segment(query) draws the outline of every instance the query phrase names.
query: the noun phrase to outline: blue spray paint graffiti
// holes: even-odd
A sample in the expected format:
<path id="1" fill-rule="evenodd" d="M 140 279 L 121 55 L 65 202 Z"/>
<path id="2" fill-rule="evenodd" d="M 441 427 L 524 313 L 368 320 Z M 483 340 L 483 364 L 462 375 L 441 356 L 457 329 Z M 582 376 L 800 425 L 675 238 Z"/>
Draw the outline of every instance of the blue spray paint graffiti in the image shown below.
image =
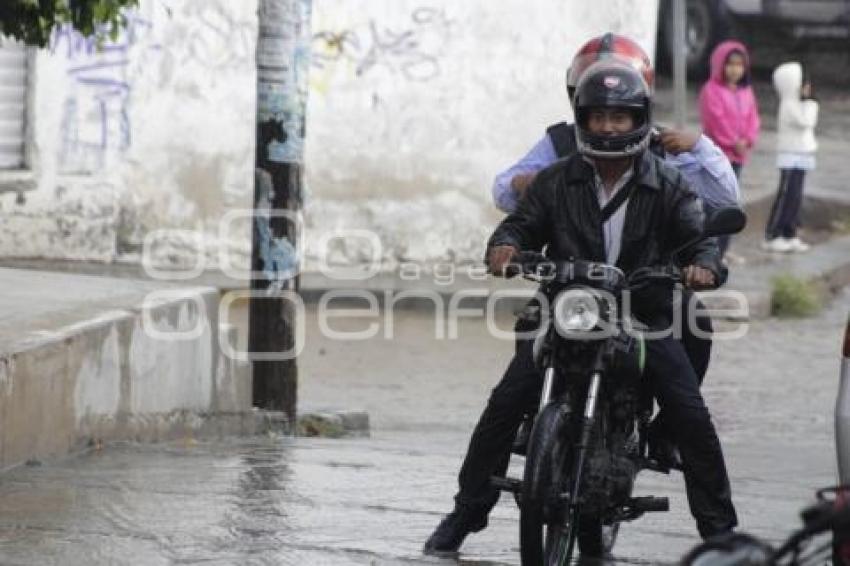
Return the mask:
<path id="1" fill-rule="evenodd" d="M 108 151 L 126 152 L 132 141 L 132 129 L 129 110 L 132 90 L 132 84 L 128 71 L 131 62 L 130 50 L 143 43 L 146 49 L 159 50 L 161 46 L 147 40 L 152 29 L 152 23 L 132 12 L 127 14 L 128 26 L 117 40 L 108 42 L 99 48 L 94 37 L 85 37 L 69 26 L 62 26 L 55 31 L 50 44 L 50 52 L 67 60 L 67 73 L 71 81 L 71 87 L 65 102 L 62 124 L 62 146 L 60 158 L 61 169 L 66 172 L 87 172 L 103 168 Z"/>

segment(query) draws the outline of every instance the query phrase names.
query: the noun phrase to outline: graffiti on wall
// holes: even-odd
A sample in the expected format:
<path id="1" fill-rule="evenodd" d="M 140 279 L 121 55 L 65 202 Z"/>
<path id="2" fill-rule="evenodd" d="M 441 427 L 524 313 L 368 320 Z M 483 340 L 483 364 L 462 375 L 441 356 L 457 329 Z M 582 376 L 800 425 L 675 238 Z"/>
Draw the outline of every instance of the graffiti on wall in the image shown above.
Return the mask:
<path id="1" fill-rule="evenodd" d="M 102 168 L 109 152 L 124 152 L 131 146 L 132 130 L 129 108 L 132 91 L 130 51 L 139 45 L 155 52 L 162 47 L 149 40 L 152 23 L 134 12 L 127 14 L 128 26 L 118 39 L 99 46 L 94 38 L 84 36 L 66 24 L 54 32 L 50 45 L 51 53 L 66 60 L 66 71 L 70 81 L 69 91 L 64 103 L 62 122 L 62 138 L 60 158 L 61 169 L 66 172 L 88 172 Z"/>
<path id="2" fill-rule="evenodd" d="M 240 19 L 224 5 L 216 0 L 195 1 L 191 2 L 182 2 L 184 19 L 195 23 L 187 36 L 180 63 L 194 63 L 208 69 L 219 70 L 252 62 L 254 61 L 257 31 L 255 22 Z"/>
<path id="3" fill-rule="evenodd" d="M 256 21 L 244 16 L 245 10 L 235 10 L 223 0 L 152 0 L 141 3 L 140 8 L 126 11 L 127 25 L 116 40 L 107 40 L 100 46 L 93 37 L 85 37 L 68 25 L 55 30 L 50 46 L 51 54 L 64 60 L 69 86 L 62 113 L 60 163 L 62 172 L 91 172 L 103 169 L 112 157 L 121 155 L 131 147 L 133 140 L 132 107 L 134 92 L 143 82 L 176 91 L 190 91 L 228 78 L 228 72 L 241 72 L 255 61 Z"/>
<path id="4" fill-rule="evenodd" d="M 327 70 L 339 64 L 350 65 L 355 76 L 362 77 L 380 68 L 410 81 L 430 81 L 441 74 L 441 61 L 446 43 L 453 33 L 454 22 L 448 18 L 443 8 L 419 7 L 411 12 L 408 20 L 401 26 L 389 27 L 371 19 L 362 27 L 320 30 L 313 35 L 313 67 L 318 70 Z"/>

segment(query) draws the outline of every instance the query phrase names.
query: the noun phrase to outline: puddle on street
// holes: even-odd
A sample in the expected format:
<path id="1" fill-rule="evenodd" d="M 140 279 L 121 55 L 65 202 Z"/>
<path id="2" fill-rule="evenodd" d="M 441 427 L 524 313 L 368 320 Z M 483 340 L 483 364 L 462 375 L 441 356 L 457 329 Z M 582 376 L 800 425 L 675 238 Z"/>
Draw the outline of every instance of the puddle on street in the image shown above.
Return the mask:
<path id="1" fill-rule="evenodd" d="M 477 415 L 510 354 L 510 347 L 484 334 L 476 321 L 463 326 L 464 341 L 429 341 L 433 320 L 409 314 L 398 328 L 407 329 L 390 349 L 383 343 L 351 345 L 311 342 L 303 358 L 302 402 L 368 410 L 373 422 L 372 437 L 330 440 L 265 437 L 147 445 L 121 444 L 39 466 L 24 466 L 0 475 L 0 561 L 1 565 L 222 564 L 328 565 L 457 564 L 488 566 L 519 563 L 517 511 L 514 502 L 505 496 L 494 511 L 487 529 L 468 538 L 460 561 L 442 561 L 421 556 L 421 545 L 451 505 L 459 465 Z M 742 529 L 776 542 L 799 524 L 798 511 L 811 500 L 815 489 L 835 482 L 835 461 L 830 418 L 838 377 L 837 343 L 850 306 L 850 295 L 845 294 L 817 319 L 754 323 L 745 340 L 715 344 L 715 360 L 704 390 L 723 441 Z M 671 512 L 649 516 L 623 527 L 616 548 L 617 564 L 672 564 L 698 541 L 688 510 L 681 476 L 644 475 L 639 478 L 638 493 L 670 497 Z M 478 362 L 467 363 L 470 352 L 478 354 Z"/>

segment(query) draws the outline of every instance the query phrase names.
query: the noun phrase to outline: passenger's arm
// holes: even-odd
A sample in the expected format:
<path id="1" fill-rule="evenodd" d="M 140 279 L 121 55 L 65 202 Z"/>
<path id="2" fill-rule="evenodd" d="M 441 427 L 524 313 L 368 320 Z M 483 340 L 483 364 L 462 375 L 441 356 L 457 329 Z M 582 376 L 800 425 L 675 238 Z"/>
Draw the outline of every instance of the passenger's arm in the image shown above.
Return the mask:
<path id="1" fill-rule="evenodd" d="M 738 181 L 727 157 L 713 141 L 705 135 L 701 135 L 690 150 L 674 155 L 667 155 L 667 161 L 681 172 L 691 187 L 710 207 L 717 208 L 735 206 L 739 206 L 740 198 L 740 193 Z"/>
<path id="2" fill-rule="evenodd" d="M 549 136 L 545 135 L 542 139 L 537 142 L 523 158 L 506 170 L 496 176 L 492 189 L 494 203 L 502 211 L 510 213 L 515 210 L 521 197 L 533 180 L 533 176 L 557 160 L 557 156 Z"/>

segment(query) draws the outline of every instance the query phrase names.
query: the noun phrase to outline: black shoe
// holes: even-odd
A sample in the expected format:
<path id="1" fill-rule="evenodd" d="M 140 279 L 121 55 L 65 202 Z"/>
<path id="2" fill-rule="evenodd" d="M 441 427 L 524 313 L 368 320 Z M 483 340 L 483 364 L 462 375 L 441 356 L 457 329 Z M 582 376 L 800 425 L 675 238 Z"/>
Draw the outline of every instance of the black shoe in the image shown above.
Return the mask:
<path id="1" fill-rule="evenodd" d="M 461 545 L 468 534 L 482 530 L 487 524 L 487 514 L 477 513 L 468 506 L 459 505 L 443 519 L 423 547 L 423 554 L 438 556 L 456 555 Z"/>

